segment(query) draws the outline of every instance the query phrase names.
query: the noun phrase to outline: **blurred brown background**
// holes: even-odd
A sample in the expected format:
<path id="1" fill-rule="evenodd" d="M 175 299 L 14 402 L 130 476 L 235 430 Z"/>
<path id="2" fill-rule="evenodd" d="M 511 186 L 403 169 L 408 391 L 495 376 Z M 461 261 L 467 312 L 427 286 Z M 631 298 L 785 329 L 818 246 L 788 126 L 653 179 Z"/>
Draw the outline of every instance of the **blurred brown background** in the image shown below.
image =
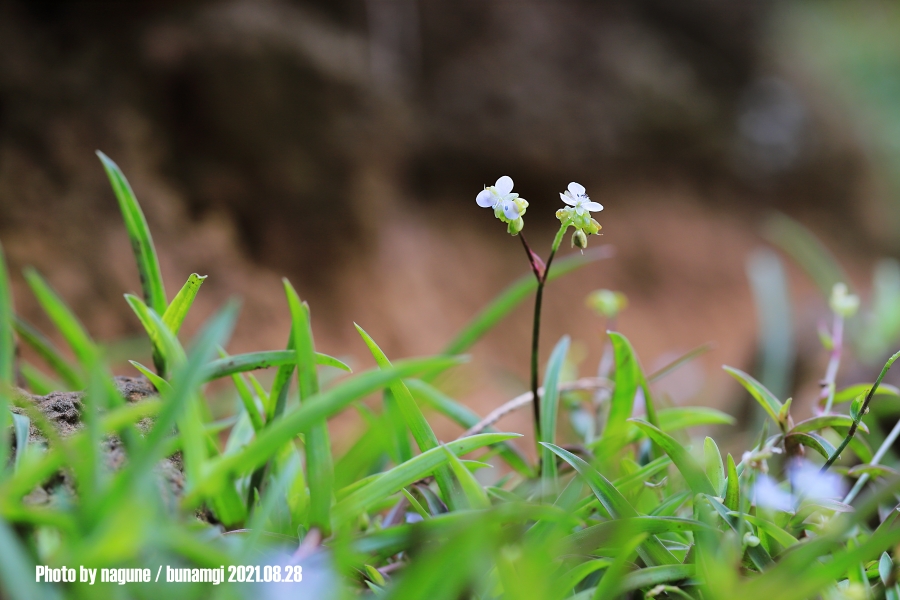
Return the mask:
<path id="1" fill-rule="evenodd" d="M 528 268 L 518 241 L 473 200 L 482 186 L 507 173 L 530 204 L 525 231 L 534 247 L 545 249 L 555 233 L 559 192 L 574 179 L 607 208 L 598 216 L 605 236 L 590 241 L 614 245 L 618 254 L 550 285 L 543 336 L 543 356 L 563 333 L 572 333 L 583 375 L 595 372 L 606 324 L 584 307 L 585 294 L 602 286 L 627 293 L 631 305 L 617 323 L 650 369 L 701 343 L 713 341 L 716 350 L 659 385 L 674 401 L 729 406 L 744 396 L 718 366 L 724 363 L 759 372 L 761 330 L 747 273 L 748 257 L 762 245 L 762 221 L 777 209 L 816 231 L 843 263 L 865 298 L 874 260 L 900 250 L 896 199 L 900 145 L 898 8 L 891 3 L 658 0 L 250 0 L 89 2 L 0 0 L 0 233 L 13 273 L 33 264 L 50 280 L 100 340 L 138 335 L 139 325 L 120 296 L 139 287 L 117 206 L 93 150 L 101 149 L 118 162 L 132 183 L 153 231 L 170 296 L 192 272 L 207 274 L 188 331 L 232 294 L 245 300 L 232 351 L 282 348 L 290 325 L 279 277 L 287 275 L 312 306 L 316 339 L 322 350 L 371 364 L 351 323 L 360 322 L 393 358 L 435 352 L 482 306 Z M 454 391 L 484 412 L 526 388 L 530 301 L 479 344 Z M 793 262 L 784 260 L 795 315 L 782 348 L 788 361 L 776 384 L 811 401 L 826 358 L 816 339 L 816 321 L 827 316 L 824 300 Z M 15 303 L 26 319 L 46 324 L 18 276 Z M 509 427 L 528 431 L 527 414 Z M 759 265 L 775 255 L 754 254 Z"/>

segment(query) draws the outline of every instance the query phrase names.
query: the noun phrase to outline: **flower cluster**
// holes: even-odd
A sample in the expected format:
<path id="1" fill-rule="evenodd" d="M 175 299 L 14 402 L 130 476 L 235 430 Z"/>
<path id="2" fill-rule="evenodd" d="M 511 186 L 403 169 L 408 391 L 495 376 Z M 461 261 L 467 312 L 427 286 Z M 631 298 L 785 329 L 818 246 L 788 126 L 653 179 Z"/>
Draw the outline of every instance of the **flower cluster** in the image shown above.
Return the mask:
<path id="1" fill-rule="evenodd" d="M 859 308 L 860 302 L 859 296 L 850 293 L 846 284 L 842 283 L 836 283 L 833 287 L 829 303 L 833 312 L 845 318 L 849 318 L 855 315 Z"/>
<path id="2" fill-rule="evenodd" d="M 523 229 L 524 225 L 522 217 L 525 213 L 529 203 L 524 198 L 520 198 L 518 194 L 512 193 L 513 181 L 509 176 L 502 176 L 496 182 L 494 186 L 486 187 L 477 195 L 476 201 L 479 206 L 487 208 L 493 208 L 495 216 L 503 222 L 508 224 L 508 233 L 516 235 Z"/>
<path id="3" fill-rule="evenodd" d="M 591 217 L 590 211 L 598 212 L 603 210 L 603 206 L 596 202 L 591 201 L 583 185 L 571 181 L 566 192 L 560 193 L 560 197 L 567 206 L 557 211 L 556 215 L 562 224 L 570 223 L 575 229 L 572 238 L 572 245 L 584 249 L 587 245 L 587 235 L 598 234 L 601 227 L 599 223 Z"/>

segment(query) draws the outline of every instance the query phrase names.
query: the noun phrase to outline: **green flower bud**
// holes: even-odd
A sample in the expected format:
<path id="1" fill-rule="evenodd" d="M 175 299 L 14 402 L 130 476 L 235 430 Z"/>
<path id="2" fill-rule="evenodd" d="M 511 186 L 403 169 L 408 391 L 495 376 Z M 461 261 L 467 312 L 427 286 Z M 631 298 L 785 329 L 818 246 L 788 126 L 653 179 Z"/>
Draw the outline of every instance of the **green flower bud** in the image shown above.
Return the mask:
<path id="1" fill-rule="evenodd" d="M 574 231 L 571 239 L 571 243 L 572 247 L 577 247 L 584 250 L 587 246 L 587 237 L 583 230 L 578 229 Z"/>
<path id="2" fill-rule="evenodd" d="M 587 306 L 592 309 L 600 315 L 608 318 L 612 318 L 616 316 L 628 306 L 627 297 L 620 292 L 604 289 L 593 291 L 588 295 L 586 301 Z"/>
<path id="3" fill-rule="evenodd" d="M 760 539 L 756 536 L 752 535 L 752 534 L 748 532 L 744 534 L 743 539 L 744 544 L 751 547 L 757 547 L 760 543 Z"/>
<path id="4" fill-rule="evenodd" d="M 829 304 L 833 312 L 838 315 L 845 318 L 849 318 L 855 315 L 859 308 L 860 300 L 858 296 L 849 293 L 847 286 L 843 283 L 836 283 L 833 288 Z"/>

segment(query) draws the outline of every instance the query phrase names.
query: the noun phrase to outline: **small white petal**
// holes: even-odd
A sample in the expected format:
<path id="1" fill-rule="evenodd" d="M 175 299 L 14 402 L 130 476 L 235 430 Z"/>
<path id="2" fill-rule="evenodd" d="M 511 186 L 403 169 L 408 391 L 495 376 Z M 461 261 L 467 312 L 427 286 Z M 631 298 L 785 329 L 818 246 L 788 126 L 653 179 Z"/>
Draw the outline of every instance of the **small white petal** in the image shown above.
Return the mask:
<path id="1" fill-rule="evenodd" d="M 510 200 L 503 201 L 503 212 L 507 219 L 513 220 L 519 217 L 519 212 L 518 207 L 514 202 Z"/>
<path id="2" fill-rule="evenodd" d="M 576 201 L 572 198 L 572 196 L 567 193 L 566 194 L 560 193 L 560 196 L 564 203 L 565 203 L 571 206 L 575 206 L 576 205 Z"/>
<path id="3" fill-rule="evenodd" d="M 766 475 L 760 475 L 757 480 L 753 490 L 753 494 L 754 500 L 757 505 L 790 513 L 793 509 L 793 499 L 790 493 L 780 488 L 774 480 Z"/>
<path id="4" fill-rule="evenodd" d="M 493 207 L 496 203 L 496 199 L 489 189 L 483 189 L 476 197 L 476 201 L 479 206 L 484 207 Z"/>
<path id="5" fill-rule="evenodd" d="M 568 186 L 568 191 L 574 196 L 579 196 L 585 194 L 585 187 L 575 182 L 571 182 Z"/>
<path id="6" fill-rule="evenodd" d="M 495 187 L 500 195 L 506 195 L 510 193 L 513 188 L 513 180 L 508 176 L 501 176 L 497 181 L 494 187 Z"/>
<path id="7" fill-rule="evenodd" d="M 584 203 L 583 206 L 588 210 L 594 212 L 603 211 L 603 206 L 596 202 L 590 201 Z"/>
<path id="8" fill-rule="evenodd" d="M 800 496 L 804 498 L 821 499 L 841 499 L 847 491 L 846 485 L 840 476 L 832 472 L 821 473 L 819 467 L 808 461 L 803 460 L 793 463 L 789 468 L 789 473 L 792 484 Z"/>

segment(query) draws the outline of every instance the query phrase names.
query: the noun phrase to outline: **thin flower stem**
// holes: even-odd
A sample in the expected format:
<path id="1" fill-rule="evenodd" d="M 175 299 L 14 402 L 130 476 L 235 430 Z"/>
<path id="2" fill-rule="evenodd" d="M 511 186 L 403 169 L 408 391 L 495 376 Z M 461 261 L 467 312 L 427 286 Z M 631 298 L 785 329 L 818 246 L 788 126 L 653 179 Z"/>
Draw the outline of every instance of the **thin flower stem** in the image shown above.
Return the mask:
<path id="1" fill-rule="evenodd" d="M 898 421 L 883 442 L 868 465 L 879 465 L 881 460 L 896 440 L 900 434 L 900 419 Z M 864 473 L 857 481 L 847 494 L 843 500 L 843 504 L 848 504 L 853 501 L 869 479 L 870 477 L 868 473 Z"/>
<path id="2" fill-rule="evenodd" d="M 836 385 L 836 376 L 840 364 L 843 344 L 844 318 L 840 315 L 835 313 L 832 334 L 832 347 L 825 377 L 822 382 L 822 389 L 820 395 L 820 401 L 825 400 L 825 405 L 823 414 L 829 414 L 831 410 L 834 400 Z"/>
<path id="3" fill-rule="evenodd" d="M 550 254 L 545 265 L 539 263 L 540 259 L 531 249 L 523 235 L 519 234 L 537 282 L 535 298 L 532 341 L 530 372 L 530 379 L 536 442 L 539 441 L 540 431 L 539 362 L 539 344 L 543 291 L 553 259 L 561 243 L 563 236 L 570 225 L 568 221 L 562 224 L 554 239 Z"/>
<path id="4" fill-rule="evenodd" d="M 849 444 L 856 432 L 863 416 L 867 413 L 870 402 L 887 372 L 895 361 L 900 357 L 900 352 L 897 352 L 889 358 L 872 387 L 868 391 L 865 397 L 864 401 L 852 423 L 845 438 L 831 456 L 825 463 L 821 469 L 823 473 L 838 459 L 843 451 Z"/>

